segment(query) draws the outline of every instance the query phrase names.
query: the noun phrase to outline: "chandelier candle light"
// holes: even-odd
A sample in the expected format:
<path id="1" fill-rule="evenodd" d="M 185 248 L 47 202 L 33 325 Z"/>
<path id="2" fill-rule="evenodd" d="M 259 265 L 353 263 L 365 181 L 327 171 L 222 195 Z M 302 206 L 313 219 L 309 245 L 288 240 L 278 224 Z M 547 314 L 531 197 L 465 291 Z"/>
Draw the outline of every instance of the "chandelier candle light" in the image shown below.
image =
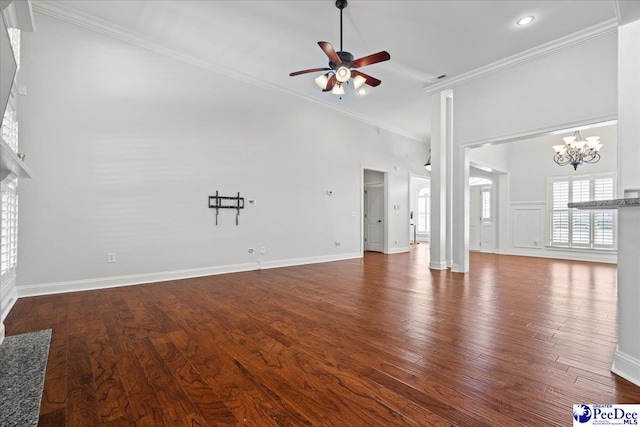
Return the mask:
<path id="1" fill-rule="evenodd" d="M 603 145 L 599 140 L 598 136 L 587 137 L 585 141 L 581 136 L 579 131 L 575 131 L 574 136 L 563 138 L 565 145 L 554 145 L 553 147 L 556 153 L 553 158 L 556 163 L 561 166 L 571 164 L 577 171 L 577 167 L 583 163 L 595 163 L 599 161 L 600 157 L 599 150 Z"/>

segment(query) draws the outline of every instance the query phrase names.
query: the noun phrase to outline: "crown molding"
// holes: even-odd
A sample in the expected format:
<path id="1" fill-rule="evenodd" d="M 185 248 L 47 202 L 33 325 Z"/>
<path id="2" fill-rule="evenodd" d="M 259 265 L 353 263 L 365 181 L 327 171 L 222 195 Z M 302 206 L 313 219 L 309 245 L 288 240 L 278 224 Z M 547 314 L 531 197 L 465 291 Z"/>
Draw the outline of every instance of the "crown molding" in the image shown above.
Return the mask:
<path id="1" fill-rule="evenodd" d="M 283 93 L 315 104 L 327 109 L 333 110 L 343 115 L 364 123 L 419 142 L 425 142 L 426 138 L 420 135 L 370 119 L 355 112 L 326 103 L 313 97 L 295 92 L 287 88 L 272 84 L 248 75 L 238 70 L 234 70 L 214 64 L 146 40 L 121 27 L 90 15 L 73 9 L 68 6 L 51 1 L 34 1 L 32 4 L 34 11 L 71 23 L 145 49 L 216 73 L 232 79 L 273 91 Z"/>
<path id="2" fill-rule="evenodd" d="M 592 40 L 616 32 L 618 27 L 617 19 L 613 18 L 601 23 L 522 52 L 512 56 L 434 84 L 424 86 L 423 91 L 429 95 L 437 93 L 443 90 L 459 86 L 478 78 L 497 73 L 503 70 L 523 64 L 557 52 Z"/>

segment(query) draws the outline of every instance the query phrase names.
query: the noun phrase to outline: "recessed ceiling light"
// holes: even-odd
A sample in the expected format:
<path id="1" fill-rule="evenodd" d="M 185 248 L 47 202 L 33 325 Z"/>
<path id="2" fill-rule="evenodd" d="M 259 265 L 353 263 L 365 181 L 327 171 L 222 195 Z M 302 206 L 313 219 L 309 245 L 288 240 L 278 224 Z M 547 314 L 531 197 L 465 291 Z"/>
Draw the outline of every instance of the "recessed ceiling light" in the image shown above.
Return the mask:
<path id="1" fill-rule="evenodd" d="M 531 24 L 534 20 L 535 19 L 534 16 L 530 15 L 531 16 L 526 16 L 521 18 L 517 20 L 517 25 L 521 26 L 525 26 Z"/>
<path id="2" fill-rule="evenodd" d="M 361 88 L 356 92 L 360 95 L 366 95 L 368 93 L 367 89 L 363 88 Z"/>

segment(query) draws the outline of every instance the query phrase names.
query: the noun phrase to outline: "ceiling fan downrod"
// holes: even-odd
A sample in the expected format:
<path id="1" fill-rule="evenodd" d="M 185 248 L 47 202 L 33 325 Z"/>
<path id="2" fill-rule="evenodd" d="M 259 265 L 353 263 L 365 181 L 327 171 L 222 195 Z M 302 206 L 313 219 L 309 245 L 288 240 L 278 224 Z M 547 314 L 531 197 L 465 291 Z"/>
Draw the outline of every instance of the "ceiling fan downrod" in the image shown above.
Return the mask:
<path id="1" fill-rule="evenodd" d="M 347 7 L 348 4 L 347 0 L 336 0 L 335 4 L 336 6 L 340 11 L 340 51 L 343 51 L 343 9 Z"/>

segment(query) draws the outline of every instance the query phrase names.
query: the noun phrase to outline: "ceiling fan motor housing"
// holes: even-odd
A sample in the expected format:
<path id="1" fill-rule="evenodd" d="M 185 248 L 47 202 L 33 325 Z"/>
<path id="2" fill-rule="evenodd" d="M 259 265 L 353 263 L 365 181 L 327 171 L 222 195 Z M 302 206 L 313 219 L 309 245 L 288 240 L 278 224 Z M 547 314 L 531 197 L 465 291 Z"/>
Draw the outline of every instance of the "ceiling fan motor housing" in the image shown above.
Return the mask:
<path id="1" fill-rule="evenodd" d="M 354 61 L 354 57 L 351 53 L 344 51 L 340 51 L 336 52 L 338 56 L 341 60 L 341 62 L 335 62 L 331 61 L 329 62 L 329 66 L 334 70 L 335 70 L 341 66 L 344 66 L 348 68 L 351 68 L 352 62 Z"/>

